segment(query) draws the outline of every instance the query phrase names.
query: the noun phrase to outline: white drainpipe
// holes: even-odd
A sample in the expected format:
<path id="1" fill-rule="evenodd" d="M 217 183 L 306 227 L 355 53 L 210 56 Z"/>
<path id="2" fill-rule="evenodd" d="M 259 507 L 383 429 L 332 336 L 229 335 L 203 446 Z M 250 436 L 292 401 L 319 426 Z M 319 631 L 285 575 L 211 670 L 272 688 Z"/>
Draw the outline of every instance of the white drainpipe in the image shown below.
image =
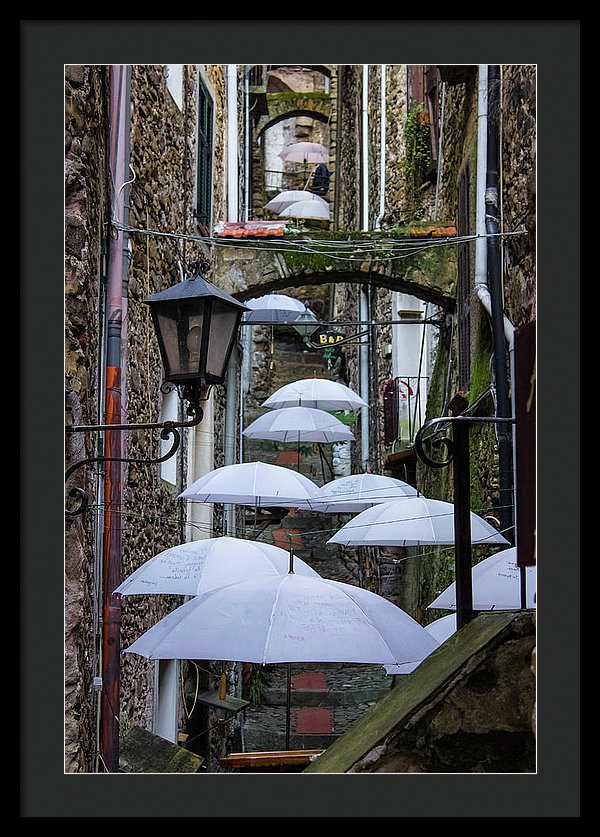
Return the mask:
<path id="1" fill-rule="evenodd" d="M 381 65 L 381 91 L 380 110 L 381 114 L 380 147 L 380 201 L 379 214 L 375 222 L 375 228 L 380 230 L 385 211 L 386 162 L 386 75 L 387 65 Z"/>
<path id="2" fill-rule="evenodd" d="M 368 65 L 363 65 L 362 72 L 362 230 L 369 230 L 369 175 L 368 154 L 369 150 L 368 137 L 369 122 L 368 117 L 368 91 L 369 69 Z M 364 335 L 361 339 L 359 346 L 359 368 L 360 394 L 365 402 L 369 403 L 369 377 L 368 373 L 369 361 L 369 347 L 368 336 Z M 369 458 L 369 414 L 368 407 L 362 407 L 361 412 L 361 458 L 365 469 Z M 370 321 L 367 292 L 361 285 L 359 293 L 359 308 L 360 330 L 366 329 L 364 323 Z"/>
<path id="3" fill-rule="evenodd" d="M 227 213 L 228 221 L 236 223 L 239 219 L 239 189 L 238 134 L 237 65 L 227 65 L 227 80 L 226 84 L 227 100 Z M 237 393 L 237 352 L 232 352 L 227 371 L 226 382 L 225 430 L 224 449 L 224 465 L 235 464 L 237 411 L 236 407 Z M 227 503 L 224 507 L 225 533 L 235 537 L 235 507 Z"/>
<path id="4" fill-rule="evenodd" d="M 492 312 L 491 299 L 487 281 L 487 247 L 485 213 L 486 170 L 487 160 L 487 117 L 488 65 L 479 65 L 478 100 L 477 180 L 476 205 L 476 232 L 478 237 L 476 241 L 475 276 L 475 290 L 484 308 L 490 317 Z M 504 331 L 509 353 L 511 388 L 511 400 L 513 417 L 515 408 L 514 339 L 514 326 L 508 317 L 504 314 Z M 516 448 L 515 429 L 513 426 L 513 467 L 516 474 Z M 514 506 L 516 511 L 516 479 L 514 489 Z M 516 514 L 515 516 L 515 536 L 516 534 Z"/>
<path id="5" fill-rule="evenodd" d="M 487 156 L 487 98 L 488 78 L 487 65 L 479 65 L 478 114 L 477 169 L 476 216 L 476 233 L 478 237 L 476 241 L 475 274 L 475 290 L 486 311 L 491 317 L 491 300 L 487 282 L 487 247 L 485 215 L 486 166 Z M 511 356 L 514 344 L 514 326 L 505 315 L 504 322 L 505 335 Z"/>
<path id="6" fill-rule="evenodd" d="M 239 177 L 238 154 L 238 119 L 237 96 L 237 65 L 227 65 L 227 198 L 228 220 L 232 222 L 237 222 L 239 218 Z"/>

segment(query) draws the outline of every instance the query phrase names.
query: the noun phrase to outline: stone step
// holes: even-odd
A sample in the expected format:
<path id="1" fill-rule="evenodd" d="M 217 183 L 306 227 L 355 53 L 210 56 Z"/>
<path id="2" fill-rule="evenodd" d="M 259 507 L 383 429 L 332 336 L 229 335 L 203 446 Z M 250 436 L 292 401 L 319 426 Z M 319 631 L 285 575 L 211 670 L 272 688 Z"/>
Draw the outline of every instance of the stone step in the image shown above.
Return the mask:
<path id="1" fill-rule="evenodd" d="M 318 690 L 292 690 L 291 703 L 292 707 L 301 707 L 306 706 L 351 707 L 358 704 L 375 702 L 385 695 L 389 691 L 389 687 L 380 687 L 340 690 L 329 690 L 325 692 Z M 287 692 L 285 688 L 275 688 L 264 691 L 264 703 L 273 706 L 286 706 Z"/>

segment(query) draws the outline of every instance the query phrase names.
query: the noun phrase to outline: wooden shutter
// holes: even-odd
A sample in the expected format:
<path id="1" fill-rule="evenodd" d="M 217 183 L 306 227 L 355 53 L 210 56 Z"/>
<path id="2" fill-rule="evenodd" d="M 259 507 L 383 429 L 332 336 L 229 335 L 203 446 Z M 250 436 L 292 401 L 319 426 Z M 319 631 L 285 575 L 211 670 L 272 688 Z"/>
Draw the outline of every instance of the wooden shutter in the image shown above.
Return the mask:
<path id="1" fill-rule="evenodd" d="M 213 132 L 213 104 L 212 99 L 206 87 L 200 77 L 199 82 L 198 115 L 198 154 L 197 177 L 197 200 L 196 215 L 199 224 L 209 229 L 211 221 L 212 193 L 212 154 Z"/>
<path id="2" fill-rule="evenodd" d="M 431 148 L 431 158 L 433 162 L 437 162 L 438 152 L 439 128 L 439 72 L 436 66 L 426 66 L 424 74 L 424 88 L 425 103 L 429 114 L 430 126 Z"/>
<path id="3" fill-rule="evenodd" d="M 425 99 L 425 88 L 424 65 L 408 65 L 408 86 L 409 110 L 415 104 L 420 103 L 424 103 Z"/>

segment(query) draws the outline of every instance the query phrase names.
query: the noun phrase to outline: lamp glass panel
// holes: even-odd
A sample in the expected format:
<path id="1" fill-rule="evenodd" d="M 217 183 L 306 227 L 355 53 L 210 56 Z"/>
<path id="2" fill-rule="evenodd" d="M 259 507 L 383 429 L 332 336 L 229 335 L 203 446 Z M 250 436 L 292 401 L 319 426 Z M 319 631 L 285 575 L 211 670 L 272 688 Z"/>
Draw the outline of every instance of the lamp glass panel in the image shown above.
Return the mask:
<path id="1" fill-rule="evenodd" d="M 208 350 L 206 364 L 206 374 L 223 380 L 228 362 L 234 333 L 236 329 L 239 316 L 239 309 L 234 309 L 218 300 L 212 300 L 212 313 L 210 327 L 211 332 L 208 343 Z"/>
<path id="2" fill-rule="evenodd" d="M 197 376 L 200 371 L 200 353 L 202 342 L 202 334 L 204 319 L 202 311 L 191 311 L 189 306 L 183 305 L 178 305 L 157 312 L 158 322 L 165 353 L 165 364 L 168 368 L 168 374 L 175 376 Z"/>

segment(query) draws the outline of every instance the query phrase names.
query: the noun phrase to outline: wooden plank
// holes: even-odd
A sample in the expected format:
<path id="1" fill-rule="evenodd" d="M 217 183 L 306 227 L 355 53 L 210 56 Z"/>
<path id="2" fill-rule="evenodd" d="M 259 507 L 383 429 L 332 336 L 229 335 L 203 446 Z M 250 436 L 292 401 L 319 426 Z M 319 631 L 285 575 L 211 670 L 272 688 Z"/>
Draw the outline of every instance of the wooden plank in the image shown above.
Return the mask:
<path id="1" fill-rule="evenodd" d="M 220 759 L 219 764 L 224 767 L 245 769 L 255 767 L 260 768 L 273 766 L 309 764 L 324 751 L 320 749 L 302 750 L 267 751 L 260 752 L 233 753 Z"/>
<path id="2" fill-rule="evenodd" d="M 249 706 L 249 701 L 244 700 L 231 696 L 227 696 L 223 699 L 219 697 L 219 693 L 214 691 L 206 691 L 198 694 L 197 699 L 198 702 L 215 708 L 224 710 L 236 714 Z"/>
<path id="3" fill-rule="evenodd" d="M 140 727 L 132 727 L 122 738 L 120 744 L 119 770 L 123 773 L 194 773 L 198 771 L 203 761 L 201 757 Z"/>

